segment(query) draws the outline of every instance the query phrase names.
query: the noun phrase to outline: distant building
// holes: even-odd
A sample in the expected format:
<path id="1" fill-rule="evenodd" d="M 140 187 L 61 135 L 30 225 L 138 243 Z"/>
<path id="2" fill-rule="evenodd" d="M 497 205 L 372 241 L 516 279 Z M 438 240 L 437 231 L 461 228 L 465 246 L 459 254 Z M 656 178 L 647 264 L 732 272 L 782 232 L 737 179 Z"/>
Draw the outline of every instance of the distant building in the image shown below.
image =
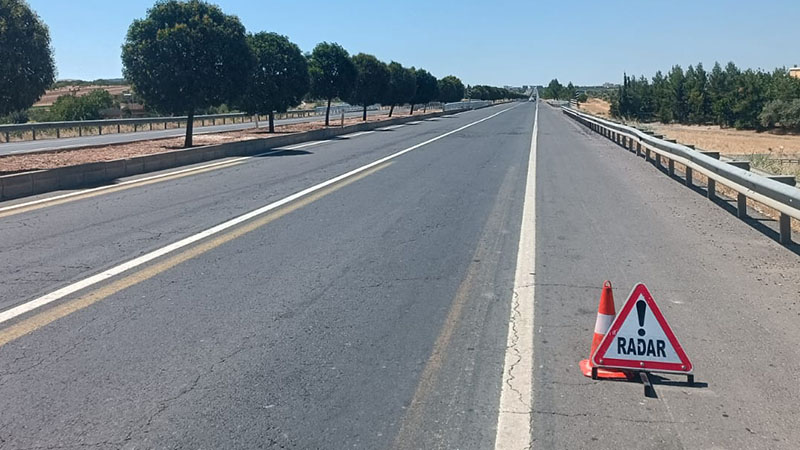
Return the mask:
<path id="1" fill-rule="evenodd" d="M 794 67 L 789 69 L 789 75 L 796 78 L 800 78 L 800 67 Z"/>

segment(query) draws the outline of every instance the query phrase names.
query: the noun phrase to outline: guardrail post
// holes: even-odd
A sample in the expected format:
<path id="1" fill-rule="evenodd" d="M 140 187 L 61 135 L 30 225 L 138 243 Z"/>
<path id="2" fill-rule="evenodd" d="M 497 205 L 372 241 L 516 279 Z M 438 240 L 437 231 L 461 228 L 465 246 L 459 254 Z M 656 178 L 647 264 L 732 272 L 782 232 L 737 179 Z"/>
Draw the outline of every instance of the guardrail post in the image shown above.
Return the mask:
<path id="1" fill-rule="evenodd" d="M 117 126 L 117 130 L 118 134 L 121 133 L 121 126 L 119 123 Z"/>
<path id="2" fill-rule="evenodd" d="M 82 137 L 82 127 L 79 126 L 78 129 L 79 133 L 79 137 Z"/>
<path id="3" fill-rule="evenodd" d="M 750 165 L 749 161 L 728 161 L 728 165 L 729 164 L 735 167 L 748 171 L 750 170 Z"/>
<path id="4" fill-rule="evenodd" d="M 34 129 L 30 130 L 32 131 L 32 140 L 36 141 L 36 130 Z"/>
<path id="5" fill-rule="evenodd" d="M 791 218 L 788 214 L 781 213 L 779 219 L 779 234 L 780 232 L 779 241 L 780 243 L 786 245 L 790 244 L 792 242 L 791 237 Z"/>
<path id="6" fill-rule="evenodd" d="M 56 128 L 56 137 L 59 138 L 60 138 L 60 128 Z"/>
<path id="7" fill-rule="evenodd" d="M 226 123 L 226 118 L 225 117 L 221 118 L 223 119 L 223 125 L 227 124 Z"/>
<path id="8" fill-rule="evenodd" d="M 636 145 L 636 155 L 640 157 L 642 156 L 642 149 L 641 142 L 637 142 Z"/>
<path id="9" fill-rule="evenodd" d="M 6 143 L 10 142 L 10 134 L 9 132 L 5 132 L 5 141 Z"/>
<path id="10" fill-rule="evenodd" d="M 670 176 L 674 176 L 675 174 L 675 164 L 673 159 L 669 159 L 668 162 L 668 172 Z"/>
<path id="11" fill-rule="evenodd" d="M 692 187 L 693 185 L 693 179 L 692 181 L 693 175 L 693 171 L 691 167 L 686 166 L 685 171 L 685 183 L 687 187 Z"/>
<path id="12" fill-rule="evenodd" d="M 707 199 L 712 200 L 716 199 L 716 195 L 715 188 L 716 182 L 714 179 L 708 178 L 707 183 Z"/>
<path id="13" fill-rule="evenodd" d="M 747 199 L 745 195 L 741 193 L 737 193 L 737 216 L 742 219 L 747 217 Z"/>
<path id="14" fill-rule="evenodd" d="M 99 125 L 98 128 L 98 134 L 101 135 L 102 135 L 102 125 Z"/>

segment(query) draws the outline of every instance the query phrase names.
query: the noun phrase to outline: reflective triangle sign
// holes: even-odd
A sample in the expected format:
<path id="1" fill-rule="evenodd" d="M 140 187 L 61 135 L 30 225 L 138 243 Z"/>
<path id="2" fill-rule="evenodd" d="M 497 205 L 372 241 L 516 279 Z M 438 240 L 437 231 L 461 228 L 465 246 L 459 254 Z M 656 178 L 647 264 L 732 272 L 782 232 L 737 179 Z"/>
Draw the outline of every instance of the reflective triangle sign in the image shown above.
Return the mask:
<path id="1" fill-rule="evenodd" d="M 639 283 L 633 289 L 628 299 L 618 314 L 592 358 L 593 365 L 600 367 L 645 370 L 660 372 L 691 373 L 692 365 L 653 299 L 645 284 Z"/>

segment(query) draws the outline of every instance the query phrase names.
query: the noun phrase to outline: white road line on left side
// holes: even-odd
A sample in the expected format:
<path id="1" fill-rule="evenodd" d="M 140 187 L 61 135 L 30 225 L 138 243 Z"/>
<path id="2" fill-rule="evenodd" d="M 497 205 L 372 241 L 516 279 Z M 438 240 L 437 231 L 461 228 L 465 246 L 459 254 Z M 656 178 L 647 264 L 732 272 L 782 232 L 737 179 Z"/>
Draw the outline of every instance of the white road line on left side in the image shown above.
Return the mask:
<path id="1" fill-rule="evenodd" d="M 535 272 L 535 234 L 536 156 L 538 129 L 538 104 L 537 102 L 532 134 L 518 251 L 512 297 L 500 398 L 495 444 L 495 450 L 528 449 L 532 447 L 531 425 L 532 419 L 533 393 L 532 387 L 533 375 L 533 339 Z"/>
<path id="2" fill-rule="evenodd" d="M 354 176 L 420 148 L 476 125 L 482 123 L 520 106 L 518 104 L 434 137 L 322 182 L 302 190 L 276 201 L 228 220 L 220 224 L 162 247 L 154 250 L 101 272 L 4 311 L 0 312 L 0 324 L 8 321 L 116 276 L 129 271 L 202 240 L 221 233 L 245 222 L 268 213 L 292 202 L 310 195 L 327 187 Z"/>
<path id="3" fill-rule="evenodd" d="M 322 140 L 318 141 L 313 141 L 300 144 L 292 145 L 288 146 L 278 147 L 278 149 L 285 150 L 292 150 L 309 147 L 321 144 L 325 142 L 329 142 L 326 140 Z"/>
<path id="4" fill-rule="evenodd" d="M 374 131 L 367 131 L 357 132 L 349 134 L 338 136 L 341 138 L 352 138 L 360 136 L 374 133 L 376 131 L 372 130 Z"/>
<path id="5" fill-rule="evenodd" d="M 397 124 L 399 125 L 395 125 L 379 128 L 376 130 L 381 131 L 391 130 L 407 126 L 404 124 Z"/>

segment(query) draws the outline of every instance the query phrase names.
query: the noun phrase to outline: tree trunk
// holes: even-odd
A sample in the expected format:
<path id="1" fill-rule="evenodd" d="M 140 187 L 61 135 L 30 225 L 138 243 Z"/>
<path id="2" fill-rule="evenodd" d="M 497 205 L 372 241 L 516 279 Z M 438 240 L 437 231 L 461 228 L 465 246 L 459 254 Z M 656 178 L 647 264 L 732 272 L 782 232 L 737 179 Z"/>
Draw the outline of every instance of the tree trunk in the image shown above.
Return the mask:
<path id="1" fill-rule="evenodd" d="M 392 117 L 393 111 L 395 106 L 393 103 L 390 107 L 390 111 L 389 112 L 388 117 Z"/>
<path id="2" fill-rule="evenodd" d="M 190 110 L 188 113 L 185 139 L 184 148 L 188 148 L 192 147 L 193 128 L 194 110 Z"/>
<path id="3" fill-rule="evenodd" d="M 413 115 L 414 109 L 414 105 L 415 104 L 411 103 L 410 108 L 410 114 L 408 115 Z"/>
<path id="4" fill-rule="evenodd" d="M 363 121 L 366 121 L 367 119 L 367 107 L 365 104 L 363 107 Z"/>
<path id="5" fill-rule="evenodd" d="M 270 111 L 269 114 L 269 133 L 273 133 L 275 132 L 274 125 L 274 111 Z"/>
<path id="6" fill-rule="evenodd" d="M 325 120 L 325 125 L 326 127 L 329 126 L 329 121 L 331 102 L 332 98 L 328 98 L 327 103 L 326 115 Z"/>

